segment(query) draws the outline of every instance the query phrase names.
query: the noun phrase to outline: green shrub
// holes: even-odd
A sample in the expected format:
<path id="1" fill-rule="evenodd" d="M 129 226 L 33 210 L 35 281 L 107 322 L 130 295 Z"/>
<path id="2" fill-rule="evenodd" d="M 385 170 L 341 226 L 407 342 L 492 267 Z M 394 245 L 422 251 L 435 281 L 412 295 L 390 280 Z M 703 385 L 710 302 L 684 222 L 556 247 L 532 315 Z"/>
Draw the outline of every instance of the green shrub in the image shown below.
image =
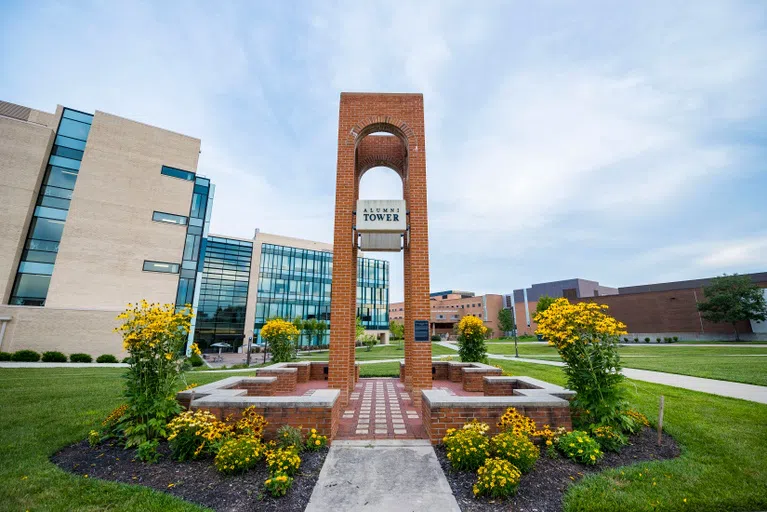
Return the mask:
<path id="1" fill-rule="evenodd" d="M 96 360 L 97 363 L 116 363 L 118 362 L 117 358 L 113 355 L 109 354 L 103 354 L 99 356 L 98 356 Z"/>
<path id="2" fill-rule="evenodd" d="M 201 356 L 196 354 L 193 354 L 188 360 L 192 367 L 200 367 L 204 365 L 204 362 Z"/>
<path id="3" fill-rule="evenodd" d="M 650 342 L 650 338 L 649 337 L 645 337 L 644 340 L 645 343 L 649 343 Z"/>
<path id="4" fill-rule="evenodd" d="M 484 463 L 477 471 L 477 481 L 473 488 L 473 492 L 475 496 L 487 496 L 493 498 L 505 498 L 514 494 L 518 487 L 521 476 L 521 472 L 512 464 L 506 460 L 498 458 L 488 458 Z"/>
<path id="5" fill-rule="evenodd" d="M 285 450 L 293 446 L 298 453 L 304 448 L 304 443 L 303 436 L 300 429 L 287 425 L 282 425 L 277 431 L 277 437 L 276 439 L 279 446 Z"/>
<path id="6" fill-rule="evenodd" d="M 155 440 L 148 440 L 139 444 L 137 450 L 137 458 L 142 461 L 148 463 L 154 463 L 158 461 L 160 457 L 160 455 L 157 450 L 158 444 L 159 446 L 159 441 Z"/>
<path id="7" fill-rule="evenodd" d="M 438 335 L 432 335 L 431 337 L 431 341 L 434 342 L 438 342 L 442 341 L 441 337 Z"/>
<path id="8" fill-rule="evenodd" d="M 637 337 L 635 337 L 634 340 L 635 343 L 638 343 L 639 342 L 639 338 Z"/>
<path id="9" fill-rule="evenodd" d="M 11 357 L 12 361 L 19 362 L 35 362 L 39 361 L 41 357 L 39 353 L 31 350 L 21 350 L 14 353 Z"/>
<path id="10" fill-rule="evenodd" d="M 659 337 L 657 337 L 656 340 L 657 343 L 661 343 L 661 338 Z"/>
<path id="11" fill-rule="evenodd" d="M 672 338 L 673 342 L 678 342 L 679 340 L 680 339 L 676 336 L 673 336 Z"/>
<path id="12" fill-rule="evenodd" d="M 511 432 L 503 432 L 491 438 L 490 445 L 490 449 L 493 456 L 506 460 L 518 468 L 521 472 L 526 473 L 530 471 L 539 457 L 540 451 L 527 436 L 523 435 L 515 434 Z"/>
<path id="13" fill-rule="evenodd" d="M 477 428 L 463 428 L 461 429 L 448 429 L 446 435 L 443 439 L 447 452 L 447 458 L 450 460 L 452 467 L 458 470 L 477 470 L 485 461 L 490 454 L 490 443 L 486 436 Z"/>
<path id="14" fill-rule="evenodd" d="M 121 362 L 125 364 L 130 364 L 132 360 L 131 359 L 130 357 L 124 357 Z"/>
<path id="15" fill-rule="evenodd" d="M 599 444 L 584 431 L 573 431 L 560 437 L 557 446 L 560 451 L 567 457 L 580 463 L 594 465 L 603 457 L 603 453 L 600 449 Z"/>
<path id="16" fill-rule="evenodd" d="M 75 363 L 91 363 L 93 359 L 91 355 L 82 353 L 74 353 L 69 356 L 69 361 Z"/>
<path id="17" fill-rule="evenodd" d="M 233 474 L 243 472 L 255 466 L 263 457 L 265 453 L 265 449 L 262 443 L 258 439 L 246 437 L 231 439 L 223 443 L 216 456 L 214 462 L 216 468 L 221 472 L 227 474 Z"/>
<path id="18" fill-rule="evenodd" d="M 293 478 L 284 474 L 278 474 L 271 477 L 264 482 L 266 488 L 273 497 L 277 497 L 284 496 L 293 484 Z"/>
<path id="19" fill-rule="evenodd" d="M 67 362 L 67 357 L 63 353 L 56 351 L 47 351 L 42 354 L 42 362 L 50 362 L 63 363 Z"/>
<path id="20" fill-rule="evenodd" d="M 0 352 L 0 361 L 11 361 L 12 355 L 11 353 L 5 352 Z"/>
<path id="21" fill-rule="evenodd" d="M 619 452 L 621 448 L 627 444 L 627 439 L 616 429 L 610 426 L 600 426 L 592 429 L 591 433 L 593 437 L 604 451 Z"/>

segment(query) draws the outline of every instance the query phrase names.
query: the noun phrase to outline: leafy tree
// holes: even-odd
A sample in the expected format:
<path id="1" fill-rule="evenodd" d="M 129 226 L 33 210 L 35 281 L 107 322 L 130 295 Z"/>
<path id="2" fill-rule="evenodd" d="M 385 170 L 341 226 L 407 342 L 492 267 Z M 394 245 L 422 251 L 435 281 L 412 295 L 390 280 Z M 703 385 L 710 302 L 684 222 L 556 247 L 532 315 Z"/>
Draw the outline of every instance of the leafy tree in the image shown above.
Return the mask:
<path id="1" fill-rule="evenodd" d="M 393 339 L 400 339 L 404 338 L 404 324 L 396 321 L 392 320 L 389 325 L 389 329 L 391 333 Z"/>
<path id="2" fill-rule="evenodd" d="M 555 302 L 555 298 L 551 297 L 547 295 L 542 295 L 539 299 L 537 303 L 535 316 L 544 312 Z"/>
<path id="3" fill-rule="evenodd" d="M 274 319 L 267 322 L 261 329 L 261 335 L 267 342 L 271 348 L 272 356 L 272 362 L 277 363 L 290 361 L 293 357 L 295 344 L 300 332 L 293 323 L 285 321 L 281 319 Z"/>
<path id="4" fill-rule="evenodd" d="M 358 316 L 356 319 L 356 335 L 354 339 L 359 340 L 364 333 L 365 331 L 365 327 L 363 326 L 361 318 Z"/>
<path id="5" fill-rule="evenodd" d="M 512 314 L 511 310 L 503 308 L 498 311 L 498 321 L 499 329 L 506 335 L 511 332 L 515 329 L 515 323 Z"/>
<path id="6" fill-rule="evenodd" d="M 322 345 L 325 335 L 328 329 L 328 325 L 324 320 L 320 320 L 316 322 L 315 330 L 315 334 L 317 341 L 318 345 Z"/>
<path id="7" fill-rule="evenodd" d="M 748 276 L 726 275 L 714 278 L 709 286 L 704 287 L 704 301 L 698 304 L 698 309 L 706 320 L 717 323 L 731 323 L 736 333 L 736 340 L 740 340 L 737 328 L 737 321 L 758 320 L 763 321 L 767 319 L 767 305 L 762 290 L 754 284 Z"/>
<path id="8" fill-rule="evenodd" d="M 302 338 L 304 333 L 305 327 L 305 323 L 301 316 L 296 316 L 293 320 L 293 325 L 295 326 L 299 333 L 295 341 L 294 353 L 294 357 L 296 357 L 300 345 L 302 345 Z"/>
<path id="9" fill-rule="evenodd" d="M 308 345 L 310 345 L 316 333 L 318 325 L 318 321 L 314 318 L 304 320 L 303 325 L 304 331 L 308 339 Z"/>

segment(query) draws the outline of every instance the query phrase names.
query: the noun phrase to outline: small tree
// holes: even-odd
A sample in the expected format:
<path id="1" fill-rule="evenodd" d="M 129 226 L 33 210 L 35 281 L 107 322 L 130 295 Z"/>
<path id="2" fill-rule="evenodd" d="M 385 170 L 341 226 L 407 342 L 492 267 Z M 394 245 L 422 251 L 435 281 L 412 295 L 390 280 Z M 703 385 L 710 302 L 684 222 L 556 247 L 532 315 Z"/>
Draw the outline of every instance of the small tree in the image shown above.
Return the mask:
<path id="1" fill-rule="evenodd" d="M 304 321 L 303 325 L 304 331 L 307 337 L 308 341 L 307 345 L 311 345 L 312 342 L 315 336 L 318 322 L 315 318 L 311 318 Z"/>
<path id="2" fill-rule="evenodd" d="M 485 362 L 487 359 L 486 352 L 485 337 L 487 329 L 481 319 L 475 316 L 467 315 L 462 318 L 458 325 L 459 355 L 462 362 Z"/>
<path id="3" fill-rule="evenodd" d="M 315 335 L 317 339 L 318 345 L 322 345 L 326 333 L 328 329 L 328 325 L 324 320 L 320 320 L 316 322 L 315 331 Z"/>
<path id="4" fill-rule="evenodd" d="M 360 340 L 361 336 L 365 333 L 365 328 L 363 324 L 362 323 L 362 319 L 358 316 L 356 319 L 356 327 L 355 325 L 356 334 L 355 338 L 356 340 Z"/>
<path id="5" fill-rule="evenodd" d="M 294 352 L 297 354 L 298 349 L 301 344 L 302 346 L 302 338 L 304 333 L 305 327 L 305 323 L 301 316 L 296 316 L 291 323 L 295 326 L 299 333 L 299 334 L 295 342 L 295 347 Z"/>
<path id="6" fill-rule="evenodd" d="M 547 295 L 542 295 L 539 299 L 536 306 L 536 311 L 535 316 L 544 312 L 555 302 L 554 298 Z"/>
<path id="7" fill-rule="evenodd" d="M 390 329 L 392 339 L 400 339 L 404 338 L 404 324 L 393 320 L 389 324 L 389 331 Z"/>
<path id="8" fill-rule="evenodd" d="M 261 335 L 267 342 L 271 348 L 272 360 L 275 363 L 290 361 L 293 357 L 293 352 L 296 341 L 299 335 L 299 331 L 293 323 L 277 318 L 268 321 L 261 329 Z"/>
<path id="9" fill-rule="evenodd" d="M 736 340 L 740 340 L 736 322 L 751 320 L 765 321 L 767 317 L 767 305 L 762 290 L 754 284 L 748 276 L 732 275 L 725 275 L 714 278 L 709 286 L 704 287 L 704 301 L 698 304 L 698 309 L 706 320 L 717 323 L 731 323 L 735 331 Z"/>
<path id="10" fill-rule="evenodd" d="M 515 323 L 512 314 L 511 310 L 503 308 L 498 311 L 498 325 L 500 330 L 507 336 L 515 329 Z"/>

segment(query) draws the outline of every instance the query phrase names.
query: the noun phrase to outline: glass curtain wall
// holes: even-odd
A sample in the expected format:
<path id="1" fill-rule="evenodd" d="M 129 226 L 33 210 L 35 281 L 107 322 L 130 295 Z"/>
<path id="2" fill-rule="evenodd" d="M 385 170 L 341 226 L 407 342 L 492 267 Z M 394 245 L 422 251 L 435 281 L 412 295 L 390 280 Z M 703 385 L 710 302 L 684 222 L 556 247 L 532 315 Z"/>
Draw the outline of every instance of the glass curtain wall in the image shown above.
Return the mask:
<path id="1" fill-rule="evenodd" d="M 242 345 L 245 328 L 245 318 L 253 243 L 249 242 L 209 236 L 206 244 L 194 339 L 202 350 L 209 349 L 212 344 L 219 342 L 229 343 L 235 351 Z"/>
<path id="2" fill-rule="evenodd" d="M 9 304 L 37 306 L 44 306 L 71 199 L 94 115 L 64 108 L 39 194 L 22 255 Z"/>
<path id="3" fill-rule="evenodd" d="M 179 308 L 187 304 L 194 304 L 194 292 L 197 273 L 200 269 L 204 254 L 205 247 L 204 240 L 204 225 L 206 218 L 206 213 L 209 209 L 210 180 L 196 176 L 189 216 L 186 239 L 182 259 L 182 263 L 176 300 L 176 304 Z"/>
<path id="4" fill-rule="evenodd" d="M 261 344 L 260 329 L 267 320 L 279 317 L 290 321 L 297 317 L 304 319 L 316 319 L 326 322 L 328 329 L 320 343 L 329 344 L 330 304 L 333 260 L 331 252 L 313 250 L 267 244 L 262 244 L 254 332 Z M 358 258 L 358 275 L 357 312 L 367 329 L 388 329 L 388 295 L 389 275 L 388 262 L 363 258 Z M 301 343 L 317 345 L 316 335 L 312 340 L 303 339 Z"/>

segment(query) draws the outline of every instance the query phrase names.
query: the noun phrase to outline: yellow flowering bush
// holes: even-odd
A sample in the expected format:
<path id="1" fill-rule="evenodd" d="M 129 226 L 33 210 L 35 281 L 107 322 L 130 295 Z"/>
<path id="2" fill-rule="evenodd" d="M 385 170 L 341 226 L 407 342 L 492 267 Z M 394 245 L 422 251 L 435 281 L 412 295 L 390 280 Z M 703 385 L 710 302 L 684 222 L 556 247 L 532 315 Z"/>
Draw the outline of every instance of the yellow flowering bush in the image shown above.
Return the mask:
<path id="1" fill-rule="evenodd" d="M 603 457 L 603 453 L 600 449 L 600 445 L 584 431 L 573 431 L 560 437 L 557 446 L 561 453 L 577 462 L 592 465 L 596 464 Z"/>
<path id="2" fill-rule="evenodd" d="M 621 447 L 625 446 L 627 442 L 626 438 L 616 429 L 608 425 L 593 428 L 590 433 L 604 451 L 608 451 L 619 452 Z"/>
<path id="3" fill-rule="evenodd" d="M 632 434 L 636 434 L 640 432 L 644 427 L 649 427 L 650 425 L 648 418 L 643 414 L 633 409 L 628 409 L 623 413 L 626 417 L 630 418 L 632 424 L 629 425 L 624 429 L 628 432 Z"/>
<path id="4" fill-rule="evenodd" d="M 516 491 L 520 482 L 521 474 L 520 470 L 508 461 L 500 458 L 488 458 L 484 463 L 477 471 L 477 481 L 473 487 L 473 492 L 475 496 L 487 496 L 493 498 L 505 498 L 513 495 Z"/>
<path id="5" fill-rule="evenodd" d="M 481 434 L 486 434 L 489 430 L 489 425 L 485 423 L 481 422 L 475 418 L 468 422 L 463 425 L 462 429 L 467 430 L 473 430 Z"/>
<path id="6" fill-rule="evenodd" d="M 282 425 L 277 431 L 276 441 L 279 447 L 287 449 L 293 448 L 298 452 L 302 451 L 304 447 L 304 439 L 300 428 L 293 427 L 289 425 Z"/>
<path id="7" fill-rule="evenodd" d="M 300 333 L 299 329 L 292 323 L 279 318 L 268 320 L 261 330 L 261 337 L 268 342 L 272 355 L 272 362 L 277 363 L 290 361 L 293 356 L 294 349 Z"/>
<path id="8" fill-rule="evenodd" d="M 263 458 L 266 450 L 260 440 L 248 437 L 242 437 L 240 438 L 230 439 L 224 442 L 216 455 L 214 462 L 215 467 L 221 472 L 227 474 L 233 474 L 243 472 L 254 467 Z"/>
<path id="9" fill-rule="evenodd" d="M 173 304 L 151 304 L 143 300 L 135 305 L 129 304 L 127 309 L 116 318 L 123 323 L 114 330 L 122 335 L 124 349 L 130 353 L 125 393 L 129 405 L 120 423 L 126 446 L 138 446 L 142 443 L 167 436 L 166 425 L 169 419 L 179 412 L 180 407 L 174 397 L 177 382 L 185 369 L 185 346 L 193 314 L 189 305 L 177 311 Z M 148 454 L 148 446 L 143 452 Z"/>
<path id="10" fill-rule="evenodd" d="M 519 435 L 524 435 L 530 437 L 536 435 L 537 430 L 535 422 L 530 418 L 521 414 L 514 408 L 510 406 L 501 417 L 497 425 L 501 432 L 510 432 Z"/>
<path id="11" fill-rule="evenodd" d="M 540 450 L 529 438 L 524 435 L 511 432 L 502 432 L 493 437 L 490 442 L 490 449 L 493 456 L 503 459 L 508 461 L 518 468 L 521 472 L 526 473 L 532 469 L 540 454 Z"/>
<path id="12" fill-rule="evenodd" d="M 272 476 L 283 474 L 289 476 L 291 476 L 295 474 L 300 466 L 301 460 L 294 447 L 289 448 L 279 448 L 275 450 L 268 451 L 266 455 L 268 468 Z"/>
<path id="13" fill-rule="evenodd" d="M 250 406 L 243 410 L 242 415 L 234 424 L 233 427 L 234 434 L 239 437 L 249 437 L 255 439 L 261 439 L 265 428 L 268 424 L 264 417 L 257 412 L 255 406 Z"/>
<path id="14" fill-rule="evenodd" d="M 462 362 L 484 362 L 487 360 L 485 340 L 485 336 L 488 331 L 481 319 L 475 316 L 467 315 L 462 318 L 459 323 L 457 328 L 458 332 L 459 350 L 459 355 Z"/>
<path id="15" fill-rule="evenodd" d="M 213 414 L 204 410 L 195 411 L 186 411 L 180 414 L 168 423 L 168 439 L 173 458 L 180 461 L 197 458 L 203 453 L 215 452 L 217 447 L 232 433 L 232 426 L 218 420 Z"/>
<path id="16" fill-rule="evenodd" d="M 272 476 L 264 482 L 266 488 L 273 497 L 279 497 L 285 495 L 293 483 L 293 478 L 284 474 L 279 474 Z"/>
<path id="17" fill-rule="evenodd" d="M 311 451 L 317 451 L 327 446 L 327 437 L 319 434 L 316 429 L 312 428 L 306 441 L 306 448 Z"/>
<path id="18" fill-rule="evenodd" d="M 561 357 L 565 363 L 564 371 L 566 375 L 568 387 L 577 393 L 571 404 L 581 411 L 576 419 L 582 425 L 611 425 L 623 428 L 633 421 L 621 413 L 626 404 L 619 383 L 624 379 L 620 373 L 621 365 L 618 349 L 619 336 L 626 333 L 626 326 L 604 312 L 608 306 L 587 302 L 571 303 L 564 297 L 553 302 L 549 308 L 535 316 L 538 327 L 536 333 L 543 336 L 550 345 L 556 346 Z"/>
<path id="19" fill-rule="evenodd" d="M 490 454 L 489 440 L 479 428 L 471 427 L 470 428 L 454 429 L 448 429 L 443 440 L 447 452 L 446 456 L 454 468 L 460 470 L 475 470 L 483 464 L 485 460 Z"/>

